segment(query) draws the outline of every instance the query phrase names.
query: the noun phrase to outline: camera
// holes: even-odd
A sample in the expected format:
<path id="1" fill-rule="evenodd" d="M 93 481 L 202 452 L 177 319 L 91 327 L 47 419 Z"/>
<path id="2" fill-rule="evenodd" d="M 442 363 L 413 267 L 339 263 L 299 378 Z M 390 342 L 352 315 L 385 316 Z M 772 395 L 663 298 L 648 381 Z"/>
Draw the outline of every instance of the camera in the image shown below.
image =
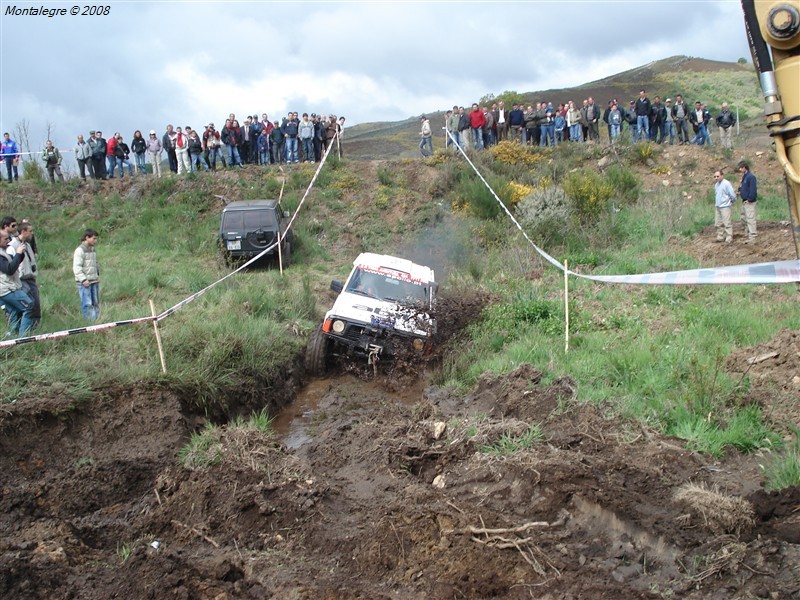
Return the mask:
<path id="1" fill-rule="evenodd" d="M 37 266 L 34 264 L 35 265 L 31 265 L 31 272 L 35 273 L 37 270 Z"/>

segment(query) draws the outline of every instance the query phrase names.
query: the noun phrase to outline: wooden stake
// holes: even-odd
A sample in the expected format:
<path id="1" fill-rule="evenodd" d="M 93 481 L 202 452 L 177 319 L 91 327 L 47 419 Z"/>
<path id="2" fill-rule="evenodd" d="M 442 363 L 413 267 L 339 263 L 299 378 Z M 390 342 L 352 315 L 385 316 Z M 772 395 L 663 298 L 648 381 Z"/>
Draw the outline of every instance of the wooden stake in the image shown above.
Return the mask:
<path id="1" fill-rule="evenodd" d="M 164 354 L 162 344 L 160 333 L 158 325 L 158 321 L 154 319 L 153 322 L 154 329 L 159 355 L 162 373 L 167 373 Z M 149 303 L 151 310 L 152 317 L 156 317 L 156 313 L 154 303 L 150 298 Z"/>
<path id="2" fill-rule="evenodd" d="M 565 260 L 564 265 L 564 276 L 565 296 L 564 294 L 565 302 L 565 355 L 569 350 L 569 314 L 568 291 L 568 261 Z"/>
<path id="3" fill-rule="evenodd" d="M 282 256 L 281 241 L 281 233 L 279 228 L 277 232 L 278 251 L 279 271 L 281 275 L 283 275 Z M 284 190 L 286 179 L 285 172 L 284 174 L 281 189 L 279 195 L 278 206 L 278 210 L 282 211 L 281 202 Z M 282 213 L 281 211 L 281 215 L 278 215 L 282 218 Z"/>

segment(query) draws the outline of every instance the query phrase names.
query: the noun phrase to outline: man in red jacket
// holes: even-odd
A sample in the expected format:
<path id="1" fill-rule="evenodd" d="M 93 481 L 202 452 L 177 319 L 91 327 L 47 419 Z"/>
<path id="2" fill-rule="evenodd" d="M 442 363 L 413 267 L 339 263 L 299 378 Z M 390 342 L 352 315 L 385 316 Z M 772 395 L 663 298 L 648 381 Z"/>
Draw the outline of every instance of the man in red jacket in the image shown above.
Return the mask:
<path id="1" fill-rule="evenodd" d="M 474 146 L 476 150 L 483 150 L 483 128 L 485 124 L 485 115 L 480 109 L 477 103 L 473 103 L 471 112 L 469 114 L 470 127 L 471 127 L 473 136 Z"/>

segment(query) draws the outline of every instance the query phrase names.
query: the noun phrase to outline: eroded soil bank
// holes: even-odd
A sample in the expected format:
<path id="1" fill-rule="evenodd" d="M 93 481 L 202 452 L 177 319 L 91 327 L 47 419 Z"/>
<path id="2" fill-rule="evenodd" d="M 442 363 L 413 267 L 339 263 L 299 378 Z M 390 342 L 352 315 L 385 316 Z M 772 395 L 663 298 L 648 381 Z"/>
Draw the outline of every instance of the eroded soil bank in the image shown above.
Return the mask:
<path id="1" fill-rule="evenodd" d="M 764 494 L 756 459 L 737 455 L 717 462 L 686 451 L 680 442 L 612 420 L 601 409 L 570 404 L 575 385 L 568 378 L 546 383 L 532 366 L 523 365 L 504 377 L 485 377 L 465 398 L 419 381 L 398 383 L 393 375 L 365 380 L 348 372 L 313 381 L 304 393 L 304 407 L 278 436 L 228 434 L 221 464 L 193 471 L 178 465 L 178 451 L 202 420 L 187 413 L 179 399 L 168 393 L 111 394 L 68 410 L 53 400 L 6 408 L 0 423 L 0 530 L 0 596 L 7 598 L 332 598 L 722 598 L 745 597 L 792 598 L 800 594 L 800 490 Z M 702 503 L 705 492 L 746 502 L 728 511 Z M 534 424 L 541 426 L 542 438 L 511 454 L 501 449 L 529 434 Z M 675 495 L 688 482 L 707 486 L 690 492 L 694 497 L 676 502 Z M 287 445 L 289 427 L 303 434 Z"/>

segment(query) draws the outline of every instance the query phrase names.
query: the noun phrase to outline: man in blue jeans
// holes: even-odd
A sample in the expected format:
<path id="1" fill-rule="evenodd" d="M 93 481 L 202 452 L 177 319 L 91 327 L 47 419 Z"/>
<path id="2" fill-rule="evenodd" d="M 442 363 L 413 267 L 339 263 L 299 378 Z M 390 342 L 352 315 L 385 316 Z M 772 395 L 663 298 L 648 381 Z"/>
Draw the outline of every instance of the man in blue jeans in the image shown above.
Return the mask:
<path id="1" fill-rule="evenodd" d="M 10 314 L 10 335 L 14 337 L 18 335 L 27 336 L 34 324 L 33 315 L 34 304 L 30 297 L 23 291 L 20 279 L 19 268 L 24 259 L 27 246 L 24 242 L 20 242 L 15 252 L 9 252 L 10 234 L 8 230 L 0 230 L 0 304 L 4 305 L 5 309 Z"/>
<path id="2" fill-rule="evenodd" d="M 87 319 L 94 321 L 98 319 L 100 310 L 99 303 L 99 270 L 96 252 L 96 246 L 98 239 L 98 233 L 92 229 L 86 229 L 81 239 L 81 243 L 74 252 L 73 259 L 73 271 L 81 303 L 82 312 Z"/>

